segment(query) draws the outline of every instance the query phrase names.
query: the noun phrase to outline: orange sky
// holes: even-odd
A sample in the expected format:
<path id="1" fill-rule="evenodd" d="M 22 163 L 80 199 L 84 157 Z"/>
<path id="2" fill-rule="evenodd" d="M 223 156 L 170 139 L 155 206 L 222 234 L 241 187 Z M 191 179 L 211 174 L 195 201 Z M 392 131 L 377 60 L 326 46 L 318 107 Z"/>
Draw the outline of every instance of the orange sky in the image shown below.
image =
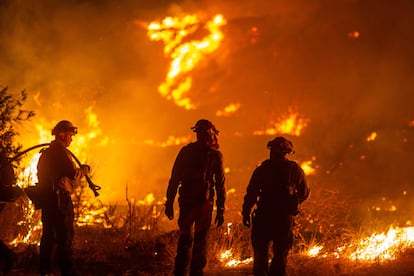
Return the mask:
<path id="1" fill-rule="evenodd" d="M 370 194 L 375 186 L 379 192 L 401 191 L 394 185 L 401 182 L 401 188 L 413 186 L 410 160 L 413 149 L 413 128 L 407 124 L 414 119 L 413 66 L 414 62 L 412 27 L 414 23 L 414 3 L 410 1 L 365 1 L 359 0 L 317 1 L 175 1 L 138 4 L 134 1 L 37 1 L 33 4 L 23 0 L 0 2 L 0 84 L 16 92 L 25 89 L 29 96 L 26 106 L 37 114 L 32 123 L 21 127 L 21 143 L 28 148 L 39 133 L 34 124 L 41 122 L 49 130 L 59 119 L 69 119 L 79 126 L 80 134 L 91 131 L 87 119 L 87 110 L 93 110 L 99 122 L 100 136 L 91 140 L 86 150 L 88 162 L 96 165 L 96 183 L 107 189 L 107 198 L 123 200 L 126 184 L 132 194 L 138 197 L 149 192 L 164 194 L 172 164 L 180 146 L 161 148 L 149 145 L 145 141 L 166 142 L 169 136 L 193 138 L 190 128 L 200 117 L 212 120 L 220 131 L 219 139 L 229 173 L 228 186 L 243 190 L 254 166 L 267 157 L 266 143 L 273 135 L 256 136 L 253 132 L 264 129 L 290 112 L 296 112 L 309 121 L 302 135 L 289 137 L 296 146 L 295 160 L 306 161 L 315 156 L 320 168 L 317 183 L 349 188 L 354 193 L 357 186 L 362 194 Z M 185 110 L 159 95 L 158 88 L 168 71 L 169 61 L 164 55 L 162 42 L 151 41 L 147 36 L 146 23 L 166 17 L 198 13 L 210 18 L 220 12 L 228 22 L 222 29 L 224 37 L 221 45 L 191 72 L 192 86 L 188 95 L 197 106 L 196 110 Z M 217 116 L 217 112 L 232 103 L 239 103 L 239 108 L 230 116 Z M 366 139 L 374 131 L 379 134 L 375 141 L 367 144 Z M 104 138 L 108 144 L 99 144 Z"/>

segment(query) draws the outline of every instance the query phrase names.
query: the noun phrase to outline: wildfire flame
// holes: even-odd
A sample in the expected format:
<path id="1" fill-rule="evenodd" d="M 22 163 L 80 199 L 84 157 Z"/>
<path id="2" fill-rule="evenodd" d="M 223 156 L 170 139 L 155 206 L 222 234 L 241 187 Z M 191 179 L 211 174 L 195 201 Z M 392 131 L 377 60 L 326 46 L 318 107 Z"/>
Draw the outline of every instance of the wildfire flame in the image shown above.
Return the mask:
<path id="1" fill-rule="evenodd" d="M 96 145 L 105 145 L 108 141 L 107 137 L 102 137 L 102 131 L 99 127 L 99 121 L 91 106 L 85 110 L 87 117 L 88 127 L 88 131 L 83 131 L 77 134 L 70 147 L 73 152 L 82 160 L 86 159 L 84 153 L 89 143 L 93 142 Z M 22 204 L 23 211 L 25 218 L 17 224 L 25 225 L 27 229 L 26 233 L 20 232 L 16 238 L 10 244 L 15 245 L 20 243 L 29 244 L 39 244 L 40 232 L 42 228 L 40 216 L 34 214 L 37 213 L 30 199 L 27 205 Z M 82 226 L 95 224 L 99 224 L 105 227 L 111 227 L 105 223 L 105 213 L 106 209 L 99 201 L 91 202 L 91 196 L 84 196 L 79 204 L 78 212 L 76 221 L 77 225 Z M 36 185 L 37 181 L 37 164 L 40 156 L 39 152 L 32 154 L 29 153 L 22 160 L 20 164 L 23 168 L 19 173 L 17 179 L 17 185 L 23 188 Z M 39 144 L 45 143 L 50 140 L 50 128 L 46 128 L 43 124 L 37 123 L 35 126 L 39 134 Z"/>
<path id="2" fill-rule="evenodd" d="M 260 130 L 254 131 L 253 135 L 269 135 L 284 134 L 288 134 L 294 136 L 300 136 L 305 128 L 306 128 L 309 120 L 301 117 L 299 113 L 290 111 L 288 115 L 282 117 L 276 122 L 270 122 L 271 127 L 270 127 L 265 130 Z"/>
<path id="3" fill-rule="evenodd" d="M 344 257 L 356 261 L 356 260 L 361 261 L 373 262 L 377 261 L 382 262 L 389 260 L 395 260 L 399 253 L 400 253 L 414 245 L 414 227 L 402 227 L 404 228 L 390 226 L 388 231 L 383 233 L 375 233 L 370 236 L 337 248 L 335 252 L 323 252 L 324 246 L 322 245 L 315 245 L 307 250 L 305 254 L 311 257 L 324 257 L 333 256 L 336 258 Z"/>
<path id="4" fill-rule="evenodd" d="M 207 55 L 215 51 L 220 45 L 223 38 L 223 34 L 219 28 L 227 23 L 223 16 L 219 14 L 214 16 L 211 20 L 204 23 L 197 15 L 187 15 L 183 17 L 167 17 L 160 22 L 151 22 L 148 27 L 148 35 L 151 40 L 157 41 L 161 41 L 165 42 L 164 51 L 165 56 L 172 60 L 165 80 L 158 88 L 161 95 L 172 101 L 179 106 L 188 110 L 196 107 L 187 96 L 188 92 L 192 85 L 192 78 L 188 73 L 192 71 Z M 210 33 L 200 40 L 183 41 L 184 39 L 196 33 L 200 28 L 206 28 Z"/>
<path id="5" fill-rule="evenodd" d="M 316 170 L 312 165 L 313 160 L 308 160 L 310 161 L 305 161 L 300 164 L 300 166 L 303 170 L 306 175 L 312 175 L 316 173 Z"/>
<path id="6" fill-rule="evenodd" d="M 371 142 L 375 140 L 377 136 L 377 133 L 375 132 L 373 132 L 369 135 L 371 136 L 368 136 L 366 140 L 368 141 L 366 142 Z"/>
<path id="7" fill-rule="evenodd" d="M 230 116 L 230 115 L 235 113 L 236 112 L 240 109 L 240 103 L 233 103 L 226 106 L 223 110 L 219 110 L 216 112 L 216 116 L 220 117 L 221 116 Z"/>

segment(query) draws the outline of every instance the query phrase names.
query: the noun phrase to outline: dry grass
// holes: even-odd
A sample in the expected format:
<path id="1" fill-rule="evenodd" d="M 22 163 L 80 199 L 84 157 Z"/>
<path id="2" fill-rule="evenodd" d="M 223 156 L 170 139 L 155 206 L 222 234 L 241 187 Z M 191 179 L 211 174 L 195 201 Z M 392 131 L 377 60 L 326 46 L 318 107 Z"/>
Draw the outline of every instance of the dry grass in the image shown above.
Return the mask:
<path id="1" fill-rule="evenodd" d="M 163 214 L 163 206 L 156 204 L 143 205 L 127 197 L 125 206 L 105 206 L 95 199 L 86 205 L 83 199 L 76 206 L 78 220 L 86 208 L 95 210 L 96 218 L 99 223 L 76 227 L 74 245 L 75 260 L 83 275 L 171 275 L 178 237 L 178 230 L 168 231 L 163 227 L 168 221 Z M 305 252 L 314 245 L 323 245 L 329 251 L 340 245 L 355 241 L 371 233 L 373 229 L 382 230 L 384 225 L 380 218 L 365 224 L 357 224 L 352 217 L 352 200 L 340 197 L 335 191 L 324 189 L 314 189 L 311 198 L 302 207 L 302 211 L 298 216 L 295 228 L 296 242 L 288 260 L 288 275 L 407 275 L 404 271 L 412 272 L 414 266 L 408 260 L 412 259 L 413 253 L 406 250 L 397 261 L 382 263 L 367 263 L 351 261 L 343 258 L 306 256 Z M 230 249 L 234 260 L 244 260 L 252 256 L 249 229 L 241 225 L 241 194 L 228 194 L 225 227 L 211 229 L 208 260 L 206 275 L 251 275 L 251 263 L 234 267 L 226 267 L 220 259 L 220 254 Z M 11 241 L 20 233 L 24 233 L 39 217 L 38 210 L 28 218 L 27 200 L 22 199 L 17 202 L 7 204 L 0 217 L 1 238 L 6 241 Z M 38 247 L 29 243 L 22 243 L 12 249 L 20 256 L 14 275 L 28 275 L 37 271 Z M 31 238 L 38 241 L 40 237 L 40 232 Z"/>

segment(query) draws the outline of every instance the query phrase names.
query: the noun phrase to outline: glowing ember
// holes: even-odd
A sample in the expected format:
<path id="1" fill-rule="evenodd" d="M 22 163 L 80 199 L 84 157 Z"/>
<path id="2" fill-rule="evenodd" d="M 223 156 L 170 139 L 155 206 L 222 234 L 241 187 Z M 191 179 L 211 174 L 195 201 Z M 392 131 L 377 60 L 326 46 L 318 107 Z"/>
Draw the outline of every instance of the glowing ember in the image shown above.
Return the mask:
<path id="1" fill-rule="evenodd" d="M 378 133 L 375 132 L 371 133 L 372 134 L 368 137 L 367 137 L 366 141 L 367 139 L 367 142 L 371 142 L 375 140 L 377 136 L 377 134 Z"/>
<path id="2" fill-rule="evenodd" d="M 216 116 L 220 117 L 221 116 L 229 116 L 234 113 L 238 111 L 240 107 L 240 103 L 233 103 L 226 106 L 223 110 L 219 110 L 216 112 Z"/>
<path id="3" fill-rule="evenodd" d="M 307 251 L 307 255 L 311 257 L 316 257 L 320 252 L 323 248 L 323 246 L 317 245 L 314 246 Z"/>
<path id="4" fill-rule="evenodd" d="M 308 119 L 300 117 L 298 113 L 294 112 L 290 112 L 288 115 L 281 118 L 276 122 L 271 122 L 272 127 L 268 128 L 263 131 L 254 131 L 254 135 L 269 135 L 284 134 L 288 134 L 294 136 L 300 136 L 307 125 Z"/>
<path id="5" fill-rule="evenodd" d="M 309 160 L 311 161 L 305 161 L 300 164 L 301 167 L 306 175 L 312 175 L 316 173 L 316 170 L 312 165 L 313 160 Z"/>
<path id="6" fill-rule="evenodd" d="M 230 267 L 234 267 L 243 264 L 248 264 L 252 263 L 253 259 L 252 257 L 241 260 L 237 259 L 233 257 L 233 253 L 231 249 L 229 249 L 220 254 L 220 258 L 219 256 L 220 261 L 224 263 L 225 266 Z"/>
<path id="7" fill-rule="evenodd" d="M 191 101 L 186 95 L 192 86 L 192 78 L 188 73 L 192 71 L 207 55 L 213 52 L 219 47 L 223 37 L 220 27 L 226 24 L 226 21 L 222 15 L 217 15 L 211 20 L 204 23 L 197 15 L 188 15 L 181 18 L 175 17 L 167 17 L 161 22 L 153 22 L 148 25 L 148 35 L 151 40 L 158 41 L 162 41 L 165 43 L 164 52 L 165 56 L 171 59 L 170 67 L 165 81 L 158 88 L 160 94 L 169 100 L 173 100 L 175 104 L 186 109 L 194 109 L 195 105 Z M 199 40 L 184 40 L 184 38 L 188 39 L 189 35 L 193 35 L 202 28 L 208 29 L 209 34 Z"/>
<path id="8" fill-rule="evenodd" d="M 380 202 L 372 206 L 371 209 L 377 211 L 387 211 L 392 212 L 397 211 L 397 207 L 395 205 L 392 200 L 387 200 L 387 198 L 386 197 L 382 197 Z"/>
<path id="9" fill-rule="evenodd" d="M 351 39 L 358 39 L 360 37 L 360 33 L 357 31 L 352 31 L 354 32 L 349 32 L 348 34 L 348 38 Z"/>

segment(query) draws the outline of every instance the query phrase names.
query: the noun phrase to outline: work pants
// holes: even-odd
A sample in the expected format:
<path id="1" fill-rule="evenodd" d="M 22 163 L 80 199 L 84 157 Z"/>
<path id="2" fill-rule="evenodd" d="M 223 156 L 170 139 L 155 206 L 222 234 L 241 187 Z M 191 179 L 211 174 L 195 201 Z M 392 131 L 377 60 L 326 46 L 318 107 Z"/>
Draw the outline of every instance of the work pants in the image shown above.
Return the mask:
<path id="1" fill-rule="evenodd" d="M 54 250 L 56 246 L 56 253 L 60 270 L 62 275 L 74 275 L 72 256 L 73 229 L 74 217 L 73 206 L 70 201 L 69 207 L 67 204 L 64 209 L 50 207 L 42 209 L 42 220 L 43 228 L 40 246 L 40 270 L 41 274 L 48 274 L 52 273 Z"/>
<path id="2" fill-rule="evenodd" d="M 286 275 L 286 269 L 287 257 L 290 249 L 292 248 L 293 240 L 292 228 L 293 224 L 293 216 L 285 215 L 278 215 L 280 216 L 266 217 L 254 217 L 252 223 L 252 232 L 251 234 L 252 244 L 254 251 L 254 259 L 253 270 L 254 276 L 262 276 L 266 275 L 277 276 L 282 276 Z M 273 242 L 272 251 L 273 249 L 273 257 L 269 268 L 269 247 L 271 242 Z"/>
<path id="3" fill-rule="evenodd" d="M 188 270 L 188 266 L 190 266 L 190 276 L 203 275 L 203 270 L 207 263 L 207 242 L 209 229 L 211 224 L 212 210 L 212 202 L 206 201 L 196 205 L 188 205 L 180 204 L 180 213 L 178 223 L 180 230 L 180 234 L 175 261 L 174 275 L 179 276 L 186 275 Z M 193 233 L 193 228 L 194 230 L 194 236 Z"/>

